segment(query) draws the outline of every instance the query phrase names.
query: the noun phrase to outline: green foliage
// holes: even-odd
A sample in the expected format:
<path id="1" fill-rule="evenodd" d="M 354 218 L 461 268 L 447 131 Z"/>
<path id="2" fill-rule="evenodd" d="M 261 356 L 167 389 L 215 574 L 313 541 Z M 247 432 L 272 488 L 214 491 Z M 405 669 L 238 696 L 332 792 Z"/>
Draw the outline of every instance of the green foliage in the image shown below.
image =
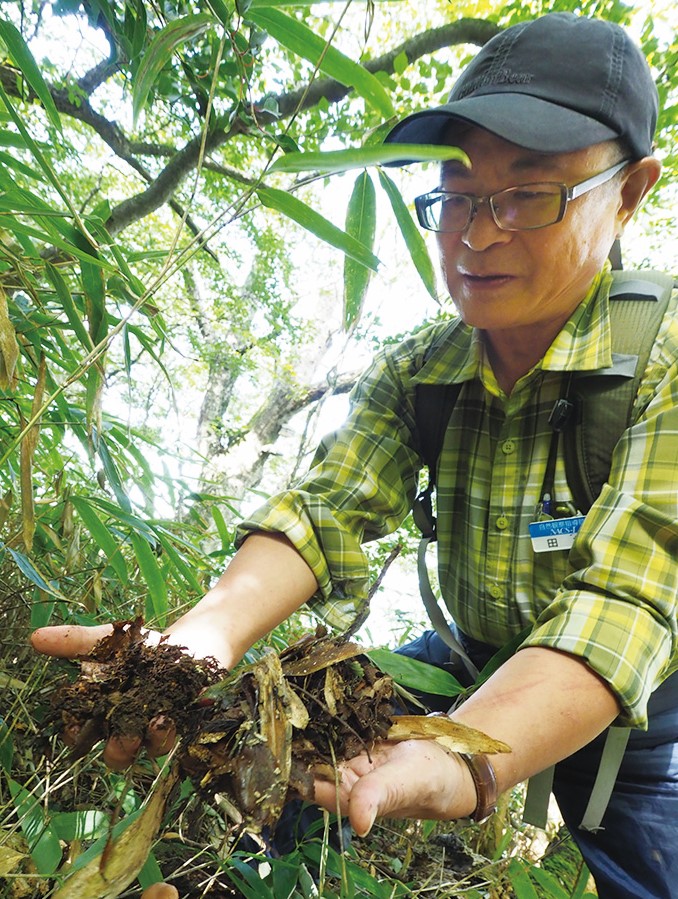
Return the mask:
<path id="1" fill-rule="evenodd" d="M 49 3 L 0 1 L 0 599 L 6 635 L 3 689 L 8 698 L 0 728 L 0 792 L 8 818 L 45 882 L 62 870 L 65 844 L 73 856 L 101 853 L 116 806 L 126 822 L 142 805 L 137 791 L 95 765 L 94 789 L 63 794 L 50 780 L 25 736 L 41 727 L 24 716 L 40 702 L 36 676 L 28 663 L 24 682 L 13 666 L 30 628 L 60 621 L 90 623 L 141 614 L 160 627 L 202 596 L 233 551 L 233 523 L 240 501 L 254 499 L 256 477 L 238 494 L 237 479 L 203 474 L 208 463 L 242 445 L 262 419 L 260 407 L 281 372 L 291 381 L 324 338 L 325 323 L 302 319 L 294 305 L 299 293 L 344 295 L 343 323 L 354 328 L 378 280 L 379 201 L 384 199 L 427 295 L 437 296 L 431 256 L 394 178 L 385 169 L 401 152 L 380 142 L 393 117 L 443 99 L 462 61 L 484 34 L 536 11 L 526 3 L 412 4 L 405 0 L 357 4 L 268 1 L 53 0 Z M 235 858 L 227 868 L 232 880 L 254 896 L 310 895 L 315 890 L 309 871 L 319 864 L 327 875 L 326 895 L 405 896 L 417 889 L 316 842 L 275 863 L 263 878 Z M 663 101 L 658 146 L 666 165 L 665 187 L 647 207 L 673 227 L 668 196 L 676 173 L 676 38 L 667 38 L 659 4 L 644 13 L 618 0 L 552 0 L 538 10 L 571 8 L 638 25 Z M 346 260 L 343 283 L 307 284 L 299 254 L 321 252 L 328 245 Z M 516 861 L 508 870 L 516 896 L 560 895 L 553 874 Z M 405 684 L 453 695 L 461 688 L 450 679 L 433 684 L 406 660 L 379 650 L 379 660 Z M 327 202 L 329 177 L 354 169 L 362 170 L 341 209 Z M 188 790 L 170 811 L 191 829 L 200 803 Z M 159 846 L 139 878 L 147 885 L 175 860 Z M 411 148 L 411 159 L 437 161 L 457 154 L 453 149 Z M 452 25 L 451 47 L 433 45 L 432 30 Z M 279 646 L 302 625 L 292 621 L 270 638 Z M 276 451 L 265 442 L 248 462 L 253 469 Z M 205 843 L 224 837 L 210 809 Z M 207 424 L 198 439 L 193 434 L 201 405 Z"/>

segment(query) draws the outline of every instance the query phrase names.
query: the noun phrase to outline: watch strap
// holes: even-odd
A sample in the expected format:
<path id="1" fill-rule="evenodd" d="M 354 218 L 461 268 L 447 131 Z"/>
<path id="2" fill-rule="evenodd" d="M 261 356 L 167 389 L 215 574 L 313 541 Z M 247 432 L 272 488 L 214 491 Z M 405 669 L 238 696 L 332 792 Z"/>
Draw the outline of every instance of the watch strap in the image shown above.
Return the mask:
<path id="1" fill-rule="evenodd" d="M 473 754 L 459 753 L 460 757 L 468 767 L 474 782 L 477 798 L 476 808 L 470 817 L 472 821 L 479 823 L 483 821 L 497 810 L 497 804 L 498 792 L 495 771 L 486 754 Z"/>

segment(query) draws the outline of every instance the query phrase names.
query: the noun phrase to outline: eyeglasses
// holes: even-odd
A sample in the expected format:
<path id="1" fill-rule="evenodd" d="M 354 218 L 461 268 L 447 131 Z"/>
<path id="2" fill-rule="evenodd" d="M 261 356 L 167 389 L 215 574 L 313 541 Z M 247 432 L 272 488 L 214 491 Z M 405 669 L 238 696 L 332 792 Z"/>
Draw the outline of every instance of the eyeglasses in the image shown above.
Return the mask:
<path id="1" fill-rule="evenodd" d="M 569 188 L 564 183 L 550 182 L 535 182 L 505 189 L 486 196 L 479 196 L 442 190 L 433 191 L 415 198 L 415 207 L 420 225 L 425 229 L 437 232 L 462 232 L 470 225 L 482 204 L 487 202 L 494 221 L 499 230 L 518 231 L 538 229 L 557 223 L 564 217 L 568 202 L 608 182 L 631 161 L 625 160 Z"/>

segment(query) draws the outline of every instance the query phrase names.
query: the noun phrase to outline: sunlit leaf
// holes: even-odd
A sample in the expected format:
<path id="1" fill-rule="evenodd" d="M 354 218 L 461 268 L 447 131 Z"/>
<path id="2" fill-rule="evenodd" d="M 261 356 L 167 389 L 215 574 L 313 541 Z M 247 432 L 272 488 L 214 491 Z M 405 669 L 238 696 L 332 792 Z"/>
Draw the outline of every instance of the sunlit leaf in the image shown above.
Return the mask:
<path id="1" fill-rule="evenodd" d="M 130 501 L 108 447 L 107 443 L 103 435 L 99 435 L 97 442 L 97 450 L 102 463 L 105 476 L 113 491 L 119 504 L 124 511 L 130 513 L 132 508 Z"/>
<path id="2" fill-rule="evenodd" d="M 41 102 L 50 121 L 58 130 L 62 130 L 60 118 L 53 99 L 31 52 L 22 37 L 20 33 L 12 23 L 4 19 L 0 19 L 0 36 L 5 44 L 11 58 Z"/>
<path id="3" fill-rule="evenodd" d="M 371 251 L 374 245 L 376 226 L 376 196 L 373 183 L 368 173 L 363 171 L 356 179 L 347 208 L 346 223 L 346 233 L 353 237 Z M 344 257 L 344 289 L 343 320 L 345 329 L 350 329 L 359 319 L 371 276 L 371 269 L 349 256 Z"/>
<path id="4" fill-rule="evenodd" d="M 328 46 L 324 38 L 319 35 L 310 28 L 282 11 L 269 8 L 261 8 L 248 12 L 247 17 L 288 49 L 317 66 L 323 73 L 347 86 L 352 87 L 374 108 L 387 118 L 394 115 L 393 104 L 388 94 L 378 79 L 362 66 L 356 63 L 332 46 Z"/>
<path id="5" fill-rule="evenodd" d="M 423 236 L 420 229 L 414 221 L 396 185 L 381 169 L 379 173 L 380 182 L 388 197 L 397 222 L 412 260 L 428 293 L 437 300 L 435 269 Z"/>
<path id="6" fill-rule="evenodd" d="M 264 205 L 277 210 L 295 221 L 320 239 L 341 250 L 348 255 L 375 271 L 379 265 L 379 261 L 369 248 L 362 244 L 353 237 L 330 222 L 324 217 L 297 198 L 281 190 L 260 187 L 256 192 Z"/>
<path id="7" fill-rule="evenodd" d="M 168 610 L 168 594 L 164 575 L 160 568 L 152 547 L 146 539 L 137 533 L 131 533 L 130 538 L 141 573 L 148 587 L 148 592 L 146 612 L 146 619 L 153 622 L 159 626 L 164 626 Z"/>
<path id="8" fill-rule="evenodd" d="M 454 159 L 466 163 L 468 158 L 461 150 L 455 147 L 434 145 L 407 145 L 405 150 L 403 145 L 391 144 L 382 144 L 375 146 L 370 146 L 333 151 L 290 152 L 278 157 L 268 171 L 296 173 L 302 172 L 337 173 L 352 169 L 400 162 L 404 156 L 414 162 L 440 162 Z"/>
<path id="9" fill-rule="evenodd" d="M 208 29 L 215 21 L 212 15 L 205 13 L 193 14 L 172 21 L 156 34 L 144 54 L 133 85 L 133 117 L 135 124 L 152 88 L 160 73 L 180 45 L 194 40 Z"/>

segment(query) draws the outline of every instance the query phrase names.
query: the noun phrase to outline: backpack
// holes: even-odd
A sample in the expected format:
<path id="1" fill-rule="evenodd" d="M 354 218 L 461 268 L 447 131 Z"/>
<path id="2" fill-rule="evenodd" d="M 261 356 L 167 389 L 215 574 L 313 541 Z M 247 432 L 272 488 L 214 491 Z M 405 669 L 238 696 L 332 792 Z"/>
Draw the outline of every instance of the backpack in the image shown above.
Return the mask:
<path id="1" fill-rule="evenodd" d="M 602 371 L 574 373 L 567 381 L 564 394 L 555 404 L 549 419 L 552 428 L 562 435 L 567 480 L 576 506 L 584 515 L 589 510 L 609 476 L 612 451 L 629 423 L 634 402 L 674 286 L 673 278 L 663 273 L 650 271 L 613 271 L 610 298 L 613 366 Z M 420 592 L 429 617 L 437 633 L 460 658 L 475 680 L 478 670 L 452 632 L 430 586 L 425 557 L 428 544 L 436 540 L 436 522 L 433 505 L 438 460 L 449 420 L 463 384 L 418 384 L 415 393 L 415 416 L 420 452 L 428 471 L 428 484 L 413 501 L 413 518 L 422 535 L 418 556 Z M 598 773 L 581 828 L 593 831 L 598 830 L 613 787 L 630 732 L 630 728 L 610 727 Z M 525 822 L 545 827 L 553 773 L 552 768 L 530 779 L 523 818 Z M 428 350 L 427 357 L 445 341 L 460 322 L 456 319 Z"/>

